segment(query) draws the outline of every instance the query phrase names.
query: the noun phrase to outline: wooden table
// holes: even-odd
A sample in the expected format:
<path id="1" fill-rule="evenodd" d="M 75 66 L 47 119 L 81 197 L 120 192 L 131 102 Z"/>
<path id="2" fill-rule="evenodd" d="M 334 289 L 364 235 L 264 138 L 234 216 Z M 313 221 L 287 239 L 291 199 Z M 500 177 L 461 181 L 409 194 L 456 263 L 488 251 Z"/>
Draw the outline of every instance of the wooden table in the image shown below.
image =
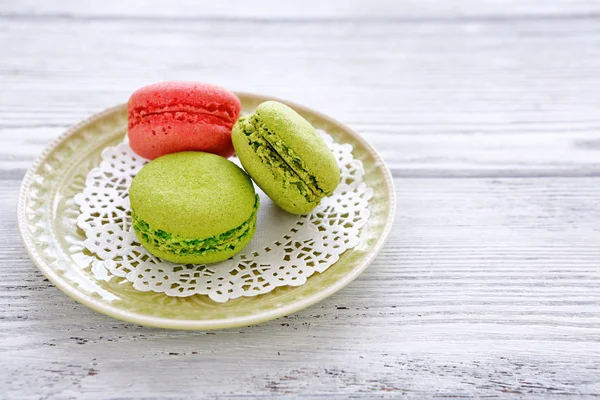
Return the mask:
<path id="1" fill-rule="evenodd" d="M 420 0 L 392 1 L 342 1 L 304 0 L 300 3 L 223 1 L 214 3 L 104 0 L 98 2 L 2 0 L 0 10 L 0 398 L 30 399 L 105 398 L 250 398 L 291 397 L 340 399 L 351 398 L 523 397 L 600 396 L 600 1 L 498 1 Z M 145 84 L 173 78 L 214 82 L 232 89 L 274 95 L 316 108 L 351 126 L 376 147 L 392 170 L 398 198 L 396 224 L 386 247 L 369 269 L 347 288 L 323 302 L 294 315 L 257 326 L 217 332 L 185 332 L 150 329 L 114 320 L 72 301 L 43 278 L 27 256 L 17 233 L 16 200 L 20 182 L 27 168 L 50 141 L 80 119 L 125 100 L 133 90 Z"/>

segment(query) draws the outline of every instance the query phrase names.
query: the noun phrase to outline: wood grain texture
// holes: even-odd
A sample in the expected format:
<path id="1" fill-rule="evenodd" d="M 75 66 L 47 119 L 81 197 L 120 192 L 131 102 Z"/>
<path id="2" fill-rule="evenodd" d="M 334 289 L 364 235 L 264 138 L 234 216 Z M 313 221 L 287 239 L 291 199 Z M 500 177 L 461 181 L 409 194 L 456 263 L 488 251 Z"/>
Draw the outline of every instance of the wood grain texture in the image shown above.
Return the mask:
<path id="1" fill-rule="evenodd" d="M 215 2 L 199 6 L 194 2 L 104 2 L 6 0 L 0 3 L 0 320 L 0 399 L 132 398 L 165 399 L 198 398 L 534 398 L 559 397 L 598 398 L 600 391 L 600 34 L 600 1 L 532 1 L 304 1 L 305 7 L 280 6 L 280 2 Z M 215 332 L 177 332 L 146 328 L 113 320 L 73 302 L 46 281 L 29 260 L 17 234 L 16 197 L 22 176 L 39 152 L 66 128 L 93 113 L 126 100 L 130 92 L 143 84 L 168 79 L 207 80 L 238 90 L 270 94 L 310 106 L 349 124 L 377 148 L 392 170 L 398 198 L 396 223 L 386 247 L 368 270 L 341 293 L 294 315 L 253 327 Z"/>

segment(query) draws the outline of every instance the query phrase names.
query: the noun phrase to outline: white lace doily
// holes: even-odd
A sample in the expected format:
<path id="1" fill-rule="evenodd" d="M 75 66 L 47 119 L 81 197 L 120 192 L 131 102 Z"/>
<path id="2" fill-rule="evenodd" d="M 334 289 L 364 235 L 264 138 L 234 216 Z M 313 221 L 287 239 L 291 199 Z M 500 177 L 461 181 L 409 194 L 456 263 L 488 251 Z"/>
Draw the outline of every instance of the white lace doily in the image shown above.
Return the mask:
<path id="1" fill-rule="evenodd" d="M 320 205 L 308 215 L 301 216 L 293 215 L 281 210 L 257 187 L 261 200 L 255 236 L 248 246 L 237 255 L 222 263 L 206 265 L 184 265 L 163 261 L 147 252 L 137 240 L 131 224 L 128 190 L 132 179 L 147 161 L 134 153 L 125 142 L 103 150 L 101 163 L 88 174 L 83 192 L 74 197 L 81 212 L 76 223 L 85 233 L 86 238 L 83 245 L 93 258 L 91 269 L 96 279 L 108 280 L 115 277 L 123 278 L 132 283 L 136 290 L 162 292 L 170 296 L 208 295 L 213 301 L 222 302 L 243 296 L 254 296 L 269 292 L 280 286 L 301 286 L 314 272 L 322 272 L 335 263 L 343 252 L 359 244 L 359 232 L 369 218 L 369 200 L 373 194 L 363 181 L 364 170 L 361 162 L 352 157 L 352 145 L 336 143 L 325 131 L 320 133 L 337 158 L 343 179 L 333 195 L 322 200 Z"/>

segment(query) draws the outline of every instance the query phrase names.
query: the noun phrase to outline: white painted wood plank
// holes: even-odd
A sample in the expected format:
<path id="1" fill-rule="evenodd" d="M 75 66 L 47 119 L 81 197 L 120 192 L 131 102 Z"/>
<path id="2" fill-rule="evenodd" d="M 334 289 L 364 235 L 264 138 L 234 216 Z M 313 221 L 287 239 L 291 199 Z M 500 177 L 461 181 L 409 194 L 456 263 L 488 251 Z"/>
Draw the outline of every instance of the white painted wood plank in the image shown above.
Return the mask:
<path id="1" fill-rule="evenodd" d="M 131 18 L 190 19 L 194 18 L 229 19 L 282 19 L 291 20 L 314 19 L 361 19 L 376 18 L 380 19 L 469 18 L 564 17 L 583 16 L 600 12 L 600 5 L 597 1 L 583 0 L 553 0 L 541 2 L 534 0 L 446 0 L 442 2 L 434 0 L 359 0 L 337 1 L 304 0 L 301 4 L 267 0 L 252 1 L 232 0 L 213 2 L 199 2 L 192 0 L 180 0 L 167 3 L 157 0 L 135 0 L 131 1 L 107 0 L 100 1 L 48 0 L 41 2 L 34 0 L 5 0 L 0 10 L 10 15 L 27 16 L 46 16 L 88 18 Z"/>
<path id="2" fill-rule="evenodd" d="M 534 177 L 547 176 L 600 176 L 600 132 L 578 132 L 567 135 L 561 133 L 509 135 L 500 133 L 482 135 L 464 134 L 427 134 L 403 135 L 377 131 L 377 127 L 368 126 L 363 129 L 356 128 L 381 154 L 394 176 L 415 177 L 440 177 L 444 176 L 457 177 L 486 176 L 491 177 L 514 176 L 530 176 Z M 67 129 L 60 127 L 44 127 L 42 128 L 0 128 L 0 179 L 18 179 L 23 177 L 26 170 L 37 156 L 51 140 Z"/>
<path id="3" fill-rule="evenodd" d="M 338 114 L 351 123 L 403 124 L 406 130 L 416 131 L 465 130 L 471 132 L 494 130 L 569 129 L 596 128 L 598 96 L 599 25 L 596 20 L 561 23 L 553 22 L 426 24 L 420 25 L 367 23 L 363 24 L 333 23 L 325 25 L 315 34 L 314 24 L 266 24 L 247 22 L 164 22 L 158 31 L 153 22 L 126 23 L 105 21 L 87 22 L 67 21 L 59 25 L 50 21 L 7 21 L 0 27 L 0 42 L 7 55 L 0 62 L 0 81 L 12 97 L 3 99 L 2 120 L 15 125 L 14 118 L 35 117 L 25 112 L 33 108 L 43 117 L 54 116 L 46 123 L 56 123 L 69 113 L 113 104 L 127 97 L 130 92 L 142 84 L 167 79 L 203 79 L 217 82 L 238 90 L 265 92 L 286 97 Z M 24 101 L 46 95 L 50 103 Z M 36 44 L 48 48 L 43 52 L 29 50 Z M 41 121 L 32 118 L 31 125 Z"/>

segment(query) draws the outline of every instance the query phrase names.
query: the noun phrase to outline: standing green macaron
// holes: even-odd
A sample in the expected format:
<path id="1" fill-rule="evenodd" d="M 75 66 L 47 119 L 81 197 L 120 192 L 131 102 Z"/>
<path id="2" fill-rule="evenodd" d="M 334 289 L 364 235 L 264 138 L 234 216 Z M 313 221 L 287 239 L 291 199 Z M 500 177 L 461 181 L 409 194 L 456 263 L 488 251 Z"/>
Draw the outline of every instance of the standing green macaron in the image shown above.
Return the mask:
<path id="1" fill-rule="evenodd" d="M 239 252 L 252 238 L 255 232 L 259 199 L 247 174 L 233 163 L 220 156 L 201 152 L 181 152 L 160 157 L 149 163 L 135 176 L 130 187 L 129 195 L 131 207 L 133 228 L 141 244 L 151 253 L 158 257 L 173 262 L 199 264 L 219 262 L 227 259 Z"/>
<path id="2" fill-rule="evenodd" d="M 253 114 L 241 117 L 234 126 L 232 133 L 233 145 L 238 157 L 245 169 L 262 190 L 282 209 L 295 214 L 306 214 L 313 210 L 320 202 L 322 198 L 331 195 L 340 182 L 340 171 L 334 156 L 312 125 L 290 107 L 275 101 L 268 101 L 259 105 Z"/>

